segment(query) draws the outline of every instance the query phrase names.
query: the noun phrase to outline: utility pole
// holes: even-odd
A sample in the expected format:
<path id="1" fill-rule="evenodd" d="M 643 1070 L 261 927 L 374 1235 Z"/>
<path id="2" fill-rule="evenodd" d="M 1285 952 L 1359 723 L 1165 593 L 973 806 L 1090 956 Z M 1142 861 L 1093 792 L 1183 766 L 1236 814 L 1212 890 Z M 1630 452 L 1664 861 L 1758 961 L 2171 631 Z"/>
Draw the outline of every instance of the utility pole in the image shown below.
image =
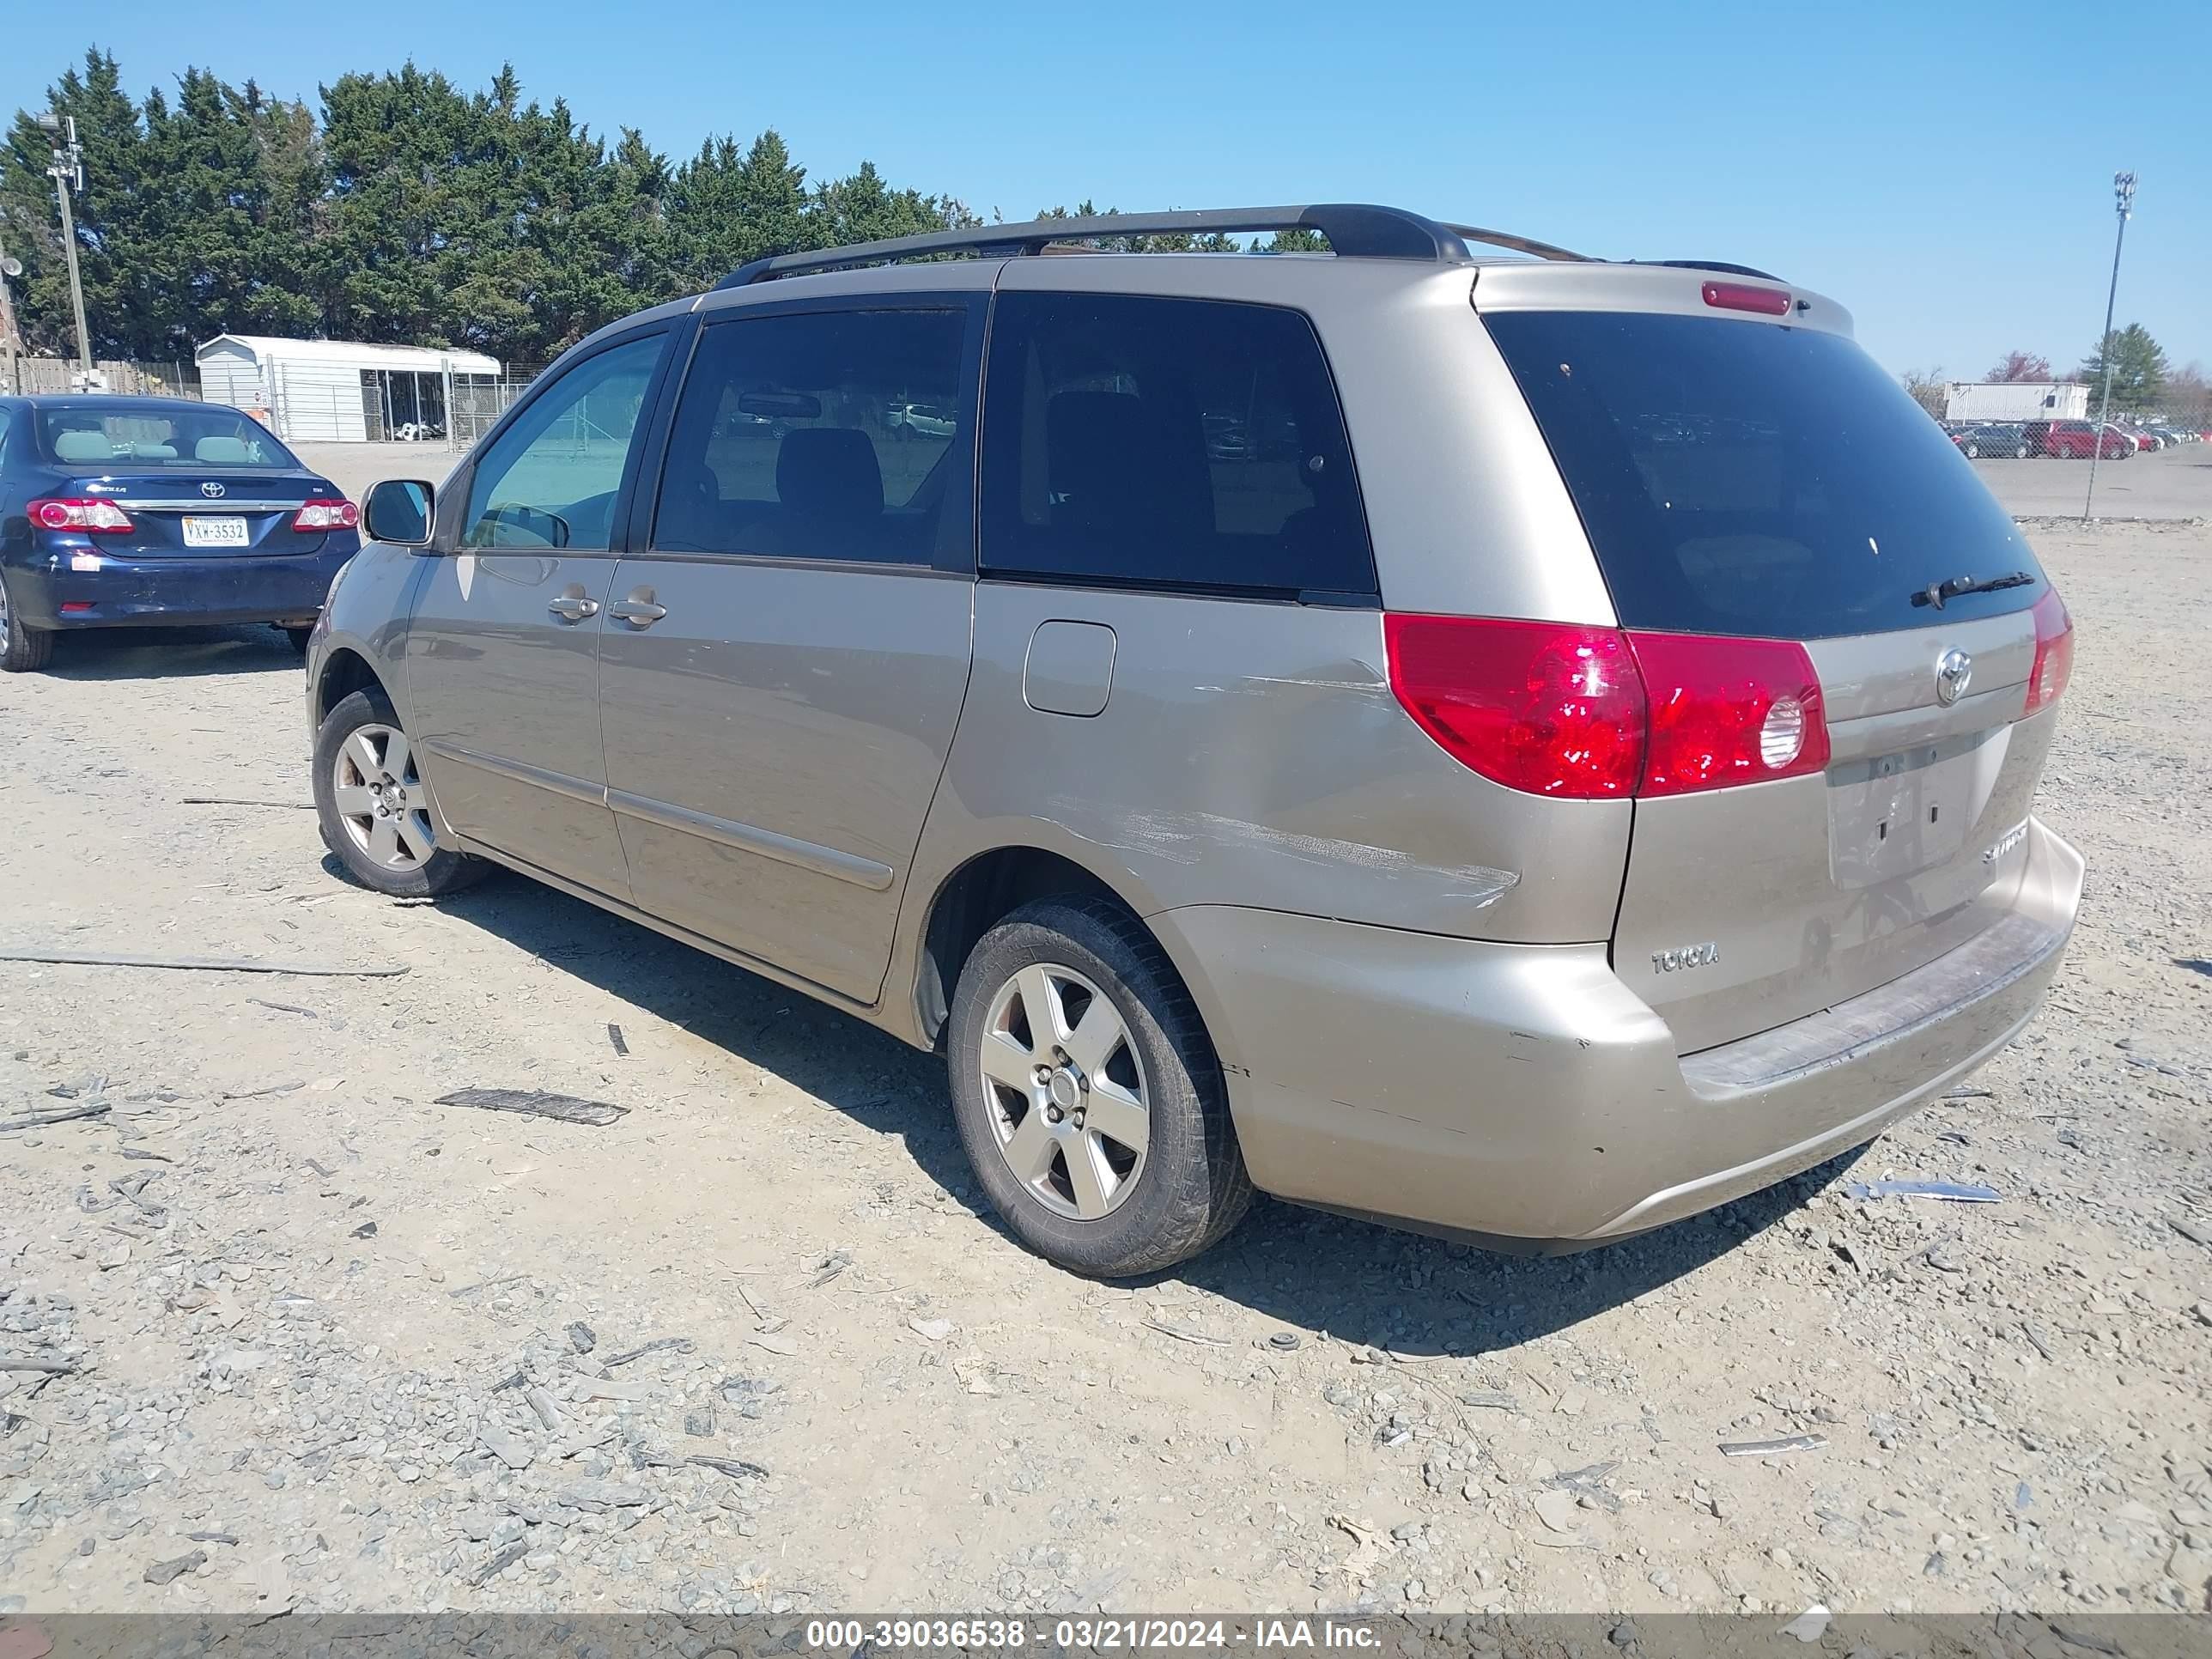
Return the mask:
<path id="1" fill-rule="evenodd" d="M 18 362 L 20 346 L 15 315 L 9 287 L 9 279 L 21 276 L 23 269 L 20 263 L 7 256 L 3 247 L 0 247 L 0 346 L 4 346 L 7 374 L 6 386 L 12 394 L 21 395 L 21 388 Z"/>
<path id="2" fill-rule="evenodd" d="M 2097 426 L 2093 441 L 2089 477 L 2084 511 L 2084 521 L 2090 520 L 2097 468 L 2105 439 L 2105 424 L 2108 416 L 2114 362 L 2112 328 L 2118 274 L 2126 224 L 2131 215 L 2131 204 L 2137 179 L 2132 172 L 2121 172 L 2113 175 L 2118 226 L 2104 332 L 2100 337 L 2100 354 L 2103 360 L 2103 385 Z"/>
<path id="3" fill-rule="evenodd" d="M 82 155 L 74 118 L 50 112 L 39 117 L 40 125 L 53 139 L 52 162 L 49 171 L 55 182 L 70 281 L 81 372 L 88 386 L 94 368 L 84 307 L 70 194 L 83 188 Z"/>

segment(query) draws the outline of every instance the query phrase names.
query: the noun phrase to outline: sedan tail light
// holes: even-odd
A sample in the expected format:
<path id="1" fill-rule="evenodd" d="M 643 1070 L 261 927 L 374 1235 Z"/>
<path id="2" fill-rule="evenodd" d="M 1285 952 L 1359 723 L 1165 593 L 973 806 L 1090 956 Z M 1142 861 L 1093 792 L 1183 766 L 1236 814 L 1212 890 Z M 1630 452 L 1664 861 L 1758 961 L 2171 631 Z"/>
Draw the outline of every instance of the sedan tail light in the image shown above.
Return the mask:
<path id="1" fill-rule="evenodd" d="M 45 498 L 31 501 L 25 508 L 31 523 L 38 528 L 59 531 L 73 530 L 94 533 L 117 533 L 131 532 L 134 527 L 131 518 L 112 501 L 93 498 Z"/>
<path id="2" fill-rule="evenodd" d="M 1831 750 L 1819 681 L 1804 647 L 1793 641 L 1626 632 L 1613 628 L 1389 613 L 1384 618 L 1391 686 L 1401 706 L 1454 757 L 1484 776 L 1523 792 L 1570 799 L 1673 795 L 1819 772 L 1826 767 Z"/>
<path id="3" fill-rule="evenodd" d="M 2030 715 L 2056 702 L 2063 694 L 2069 678 L 2074 653 L 2074 634 L 2069 613 L 2055 589 L 2049 589 L 2030 611 L 2035 624 L 2036 647 L 2027 688 L 2025 713 Z"/>
<path id="4" fill-rule="evenodd" d="M 351 501 L 341 499 L 312 499 L 301 504 L 292 524 L 295 532 L 323 532 L 356 527 L 359 522 L 359 509 Z"/>

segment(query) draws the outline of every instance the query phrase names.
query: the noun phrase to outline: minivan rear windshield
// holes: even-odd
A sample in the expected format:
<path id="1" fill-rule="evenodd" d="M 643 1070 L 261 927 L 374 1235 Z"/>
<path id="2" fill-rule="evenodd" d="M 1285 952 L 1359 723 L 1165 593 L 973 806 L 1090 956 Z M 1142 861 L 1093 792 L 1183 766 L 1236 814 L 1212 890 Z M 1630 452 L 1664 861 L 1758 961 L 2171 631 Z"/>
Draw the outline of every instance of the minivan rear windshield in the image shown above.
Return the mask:
<path id="1" fill-rule="evenodd" d="M 1484 313 L 1550 446 L 1594 547 L 1623 626 L 1668 631 L 1805 639 L 1894 630 L 2028 608 L 2047 586 L 2026 540 L 1939 426 L 1853 341 L 1826 331 L 1741 320 L 1668 314 L 1528 311 Z M 1929 587 L 1963 577 L 1983 582 L 2021 573 L 2031 580 L 1926 604 Z"/>

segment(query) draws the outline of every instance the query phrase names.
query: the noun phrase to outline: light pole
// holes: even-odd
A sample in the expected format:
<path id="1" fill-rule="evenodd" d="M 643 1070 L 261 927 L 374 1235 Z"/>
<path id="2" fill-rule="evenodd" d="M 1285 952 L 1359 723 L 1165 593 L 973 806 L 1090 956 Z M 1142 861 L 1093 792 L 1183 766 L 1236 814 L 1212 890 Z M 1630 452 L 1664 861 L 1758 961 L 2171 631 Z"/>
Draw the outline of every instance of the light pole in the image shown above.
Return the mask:
<path id="1" fill-rule="evenodd" d="M 2085 523 L 2091 516 L 2097 467 L 2104 441 L 2114 365 L 2112 328 L 2118 273 L 2126 225 L 2131 215 L 2131 204 L 2136 185 L 2136 174 L 2123 171 L 2113 175 L 2118 226 L 2104 332 L 2100 337 L 2100 354 L 2103 360 L 2103 385 L 2097 427 L 2093 437 L 2090 470 L 2084 512 Z"/>
<path id="2" fill-rule="evenodd" d="M 39 117 L 40 125 L 53 139 L 52 162 L 49 171 L 55 182 L 70 281 L 81 372 L 88 385 L 93 371 L 93 362 L 87 326 L 70 195 L 83 188 L 82 156 L 74 118 L 50 112 Z"/>

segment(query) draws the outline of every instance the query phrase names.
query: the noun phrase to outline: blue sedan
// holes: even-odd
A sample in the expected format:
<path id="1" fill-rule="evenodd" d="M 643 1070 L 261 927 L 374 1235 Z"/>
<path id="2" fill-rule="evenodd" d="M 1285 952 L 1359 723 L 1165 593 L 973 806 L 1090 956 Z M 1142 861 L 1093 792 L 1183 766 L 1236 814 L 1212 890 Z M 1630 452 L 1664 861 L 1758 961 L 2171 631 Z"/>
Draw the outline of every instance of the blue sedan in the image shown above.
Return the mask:
<path id="1" fill-rule="evenodd" d="M 26 672 L 46 664 L 57 630 L 118 625 L 274 623 L 303 649 L 335 574 L 359 548 L 358 510 L 331 482 L 304 465 L 265 428 L 234 409 L 174 398 L 76 395 L 0 398 L 0 670 Z"/>

